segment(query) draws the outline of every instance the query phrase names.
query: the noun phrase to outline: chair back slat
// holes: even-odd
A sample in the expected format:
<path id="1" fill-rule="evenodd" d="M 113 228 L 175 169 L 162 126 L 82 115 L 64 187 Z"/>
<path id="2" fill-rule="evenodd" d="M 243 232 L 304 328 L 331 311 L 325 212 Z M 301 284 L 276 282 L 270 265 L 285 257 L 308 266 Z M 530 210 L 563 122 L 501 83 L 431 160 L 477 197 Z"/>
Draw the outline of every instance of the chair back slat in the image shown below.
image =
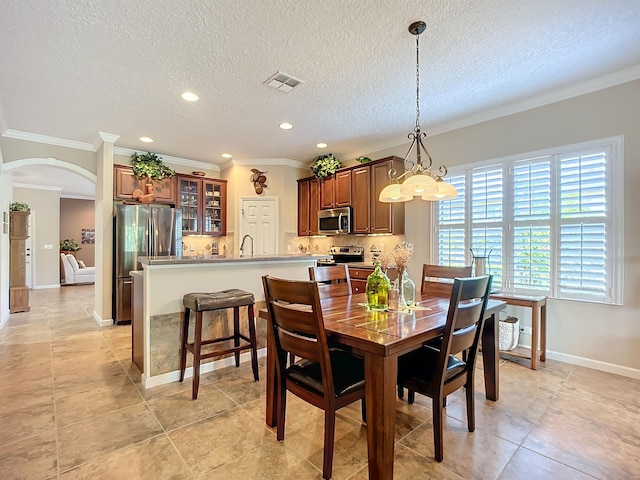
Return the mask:
<path id="1" fill-rule="evenodd" d="M 471 276 L 472 266 L 457 267 L 423 264 L 421 290 L 421 294 L 430 294 L 436 296 L 450 296 L 452 291 L 453 284 L 452 280 L 456 278 L 466 278 Z M 444 279 L 451 281 L 442 281 Z"/>
<path id="2" fill-rule="evenodd" d="M 437 383 L 444 384 L 445 373 L 449 355 L 461 352 L 466 352 L 467 373 L 473 372 L 479 343 L 484 322 L 484 314 L 489 294 L 491 282 L 491 275 L 469 278 L 456 278 L 453 283 L 449 309 L 441 346 L 437 369 Z"/>
<path id="3" fill-rule="evenodd" d="M 318 282 L 318 290 L 322 299 L 334 297 L 351 295 L 352 293 L 350 277 L 347 265 L 339 265 L 324 267 L 309 267 L 309 272 L 310 280 Z"/>
<path id="4" fill-rule="evenodd" d="M 285 362 L 289 354 L 319 363 L 322 370 L 323 382 L 327 382 L 327 391 L 333 391 L 333 381 L 323 320 L 317 281 L 296 281 L 276 278 L 268 275 L 263 277 L 263 284 L 270 321 L 270 327 L 273 331 L 278 361 L 278 369 L 283 373 L 286 367 Z"/>

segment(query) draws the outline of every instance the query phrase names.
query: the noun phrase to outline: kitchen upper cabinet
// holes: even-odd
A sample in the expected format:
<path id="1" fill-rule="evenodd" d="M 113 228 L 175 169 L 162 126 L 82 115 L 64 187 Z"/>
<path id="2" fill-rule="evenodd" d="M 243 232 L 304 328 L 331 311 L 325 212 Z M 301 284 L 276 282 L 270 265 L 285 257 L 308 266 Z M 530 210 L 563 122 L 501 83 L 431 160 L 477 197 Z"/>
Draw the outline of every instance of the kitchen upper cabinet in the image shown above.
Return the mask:
<path id="1" fill-rule="evenodd" d="M 381 233 L 404 234 L 404 203 L 380 203 L 378 199 L 381 190 L 389 183 L 388 170 L 392 168 L 401 173 L 404 169 L 402 159 L 395 157 L 387 157 L 352 170 L 352 191 L 353 233 L 377 234 Z"/>
<path id="2" fill-rule="evenodd" d="M 320 186 L 317 178 L 306 178 L 298 180 L 298 235 L 303 236 L 318 235 L 317 213 L 320 207 Z"/>
<path id="3" fill-rule="evenodd" d="M 182 209 L 182 233 L 186 235 L 193 234 L 203 234 L 215 236 L 226 236 L 226 180 L 207 179 L 177 174 L 178 196 L 177 208 Z"/>
<path id="4" fill-rule="evenodd" d="M 124 200 L 133 200 L 133 193 L 137 188 L 146 194 L 146 184 L 149 183 L 147 179 L 136 179 L 131 166 L 114 165 L 114 198 Z M 160 181 L 152 180 L 151 183 L 153 185 L 155 198 L 154 203 L 159 203 L 176 204 L 176 197 L 175 193 L 176 187 L 175 175 L 170 178 L 167 177 Z"/>
<path id="5" fill-rule="evenodd" d="M 384 233 L 403 234 L 405 229 L 404 214 L 404 202 L 392 203 L 383 203 L 378 201 L 379 195 L 383 188 L 389 184 L 388 172 L 392 167 L 397 172 L 402 173 L 404 170 L 403 160 L 397 157 L 388 157 L 370 166 L 371 170 L 371 190 L 370 233 L 374 234 L 379 233 Z"/>
<path id="6" fill-rule="evenodd" d="M 351 169 L 338 171 L 332 176 L 319 180 L 320 188 L 320 208 L 323 209 L 351 206 Z"/>
<path id="7" fill-rule="evenodd" d="M 353 201 L 352 206 L 352 232 L 355 234 L 364 234 L 369 233 L 371 193 L 370 189 L 371 179 L 371 171 L 369 166 L 362 166 L 352 170 L 351 175 Z"/>

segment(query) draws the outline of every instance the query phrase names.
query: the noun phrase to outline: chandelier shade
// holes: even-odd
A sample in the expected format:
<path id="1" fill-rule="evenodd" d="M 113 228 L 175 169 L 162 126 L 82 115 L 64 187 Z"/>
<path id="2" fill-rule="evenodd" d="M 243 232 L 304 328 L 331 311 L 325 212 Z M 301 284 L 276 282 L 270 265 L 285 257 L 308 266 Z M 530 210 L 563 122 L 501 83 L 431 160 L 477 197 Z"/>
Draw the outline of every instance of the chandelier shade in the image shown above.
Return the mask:
<path id="1" fill-rule="evenodd" d="M 397 177 L 395 169 L 390 169 L 388 173 L 390 184 L 383 189 L 379 196 L 379 201 L 385 203 L 403 202 L 412 200 L 417 195 L 423 200 L 428 201 L 438 201 L 457 197 L 457 192 L 454 186 L 442 180 L 442 176 L 446 175 L 447 169 L 444 165 L 440 166 L 435 174 L 431 169 L 433 162 L 422 140 L 426 135 L 421 129 L 419 122 L 420 111 L 419 104 L 419 36 L 426 28 L 426 24 L 420 20 L 409 25 L 409 32 L 416 37 L 416 121 L 414 129 L 408 136 L 412 141 L 404 160 L 405 172 Z M 410 156 L 415 146 L 416 152 L 416 160 L 410 160 Z M 423 154 L 428 161 L 423 162 Z M 406 177 L 402 183 L 398 181 L 404 177 Z"/>

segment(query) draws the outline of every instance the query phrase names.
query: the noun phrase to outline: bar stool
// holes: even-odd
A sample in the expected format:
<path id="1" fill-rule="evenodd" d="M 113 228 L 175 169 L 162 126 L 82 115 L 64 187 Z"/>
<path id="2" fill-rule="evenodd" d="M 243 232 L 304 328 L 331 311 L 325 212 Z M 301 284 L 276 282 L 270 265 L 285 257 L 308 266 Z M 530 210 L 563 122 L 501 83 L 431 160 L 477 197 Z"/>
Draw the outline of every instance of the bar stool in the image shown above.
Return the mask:
<path id="1" fill-rule="evenodd" d="M 185 310 L 182 323 L 180 347 L 180 383 L 184 380 L 187 350 L 194 354 L 193 369 L 192 400 L 197 399 L 199 384 L 200 362 L 205 359 L 234 353 L 237 368 L 240 363 L 240 351 L 251 349 L 251 358 L 254 380 L 259 381 L 257 354 L 257 345 L 254 316 L 254 294 L 238 289 L 228 289 L 223 291 L 208 293 L 188 293 L 183 296 L 183 303 Z M 202 322 L 203 312 L 220 310 L 234 308 L 234 330 L 233 335 L 212 339 L 202 340 Z M 239 322 L 239 308 L 244 306 L 248 307 L 249 338 L 240 333 Z M 234 340 L 234 346 L 228 349 L 202 354 L 202 346 L 229 340 Z M 193 343 L 188 343 L 189 319 L 191 310 L 196 313 L 194 339 Z M 241 346 L 241 340 L 246 342 Z"/>

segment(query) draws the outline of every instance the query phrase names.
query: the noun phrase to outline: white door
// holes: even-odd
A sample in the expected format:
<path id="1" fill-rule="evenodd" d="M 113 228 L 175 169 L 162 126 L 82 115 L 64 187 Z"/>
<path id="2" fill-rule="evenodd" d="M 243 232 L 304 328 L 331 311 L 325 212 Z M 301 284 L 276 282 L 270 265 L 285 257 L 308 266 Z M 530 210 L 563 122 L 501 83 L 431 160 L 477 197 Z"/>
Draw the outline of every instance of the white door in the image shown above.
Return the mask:
<path id="1" fill-rule="evenodd" d="M 245 235 L 250 235 L 253 239 L 253 255 L 270 255 L 278 253 L 278 243 L 277 239 L 278 223 L 278 197 L 263 197 L 259 198 L 241 197 L 240 202 L 240 214 L 238 242 L 238 253 Z M 249 255 L 251 251 L 251 241 L 247 239 L 244 245 L 244 254 Z"/>

